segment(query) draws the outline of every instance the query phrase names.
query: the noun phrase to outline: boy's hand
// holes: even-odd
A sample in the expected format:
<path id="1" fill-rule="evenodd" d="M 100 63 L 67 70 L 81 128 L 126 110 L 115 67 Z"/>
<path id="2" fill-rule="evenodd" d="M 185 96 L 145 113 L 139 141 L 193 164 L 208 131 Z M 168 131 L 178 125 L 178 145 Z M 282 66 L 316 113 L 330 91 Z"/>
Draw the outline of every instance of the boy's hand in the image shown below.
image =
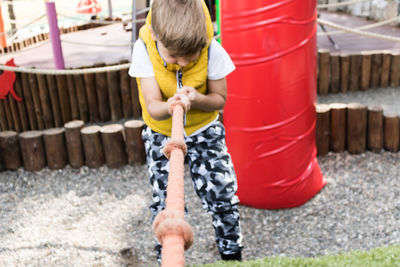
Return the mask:
<path id="1" fill-rule="evenodd" d="M 185 113 L 190 110 L 191 102 L 191 101 L 188 96 L 179 92 L 167 100 L 168 113 L 171 115 L 172 115 L 174 107 L 177 105 L 181 105 L 184 110 Z"/>
<path id="2" fill-rule="evenodd" d="M 191 102 L 196 100 L 196 94 L 198 94 L 197 90 L 192 87 L 187 86 L 183 86 L 183 87 L 179 89 L 178 93 L 184 94 L 184 95 L 188 96 L 188 97 Z"/>

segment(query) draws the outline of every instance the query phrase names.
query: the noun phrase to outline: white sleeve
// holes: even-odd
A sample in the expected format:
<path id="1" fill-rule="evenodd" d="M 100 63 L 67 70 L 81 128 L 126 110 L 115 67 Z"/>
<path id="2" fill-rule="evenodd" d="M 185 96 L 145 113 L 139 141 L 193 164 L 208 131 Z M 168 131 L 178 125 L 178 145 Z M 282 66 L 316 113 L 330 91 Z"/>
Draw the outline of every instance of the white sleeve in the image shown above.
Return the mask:
<path id="1" fill-rule="evenodd" d="M 208 80 L 217 80 L 221 79 L 225 77 L 233 71 L 235 70 L 235 66 L 232 61 L 228 54 L 222 46 L 214 38 L 210 45 L 209 49 L 208 72 Z"/>
<path id="2" fill-rule="evenodd" d="M 131 77 L 138 77 L 142 78 L 149 77 L 155 77 L 152 64 L 149 57 L 146 47 L 143 41 L 140 38 L 135 42 L 132 55 L 132 63 L 130 67 L 128 72 Z"/>

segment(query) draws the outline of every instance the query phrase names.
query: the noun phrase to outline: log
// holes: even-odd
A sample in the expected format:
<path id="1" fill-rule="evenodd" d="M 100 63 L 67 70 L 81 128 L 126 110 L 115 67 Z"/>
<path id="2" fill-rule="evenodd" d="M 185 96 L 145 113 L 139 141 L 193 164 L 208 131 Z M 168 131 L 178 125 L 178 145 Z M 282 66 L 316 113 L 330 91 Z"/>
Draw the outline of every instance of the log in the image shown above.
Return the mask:
<path id="1" fill-rule="evenodd" d="M 318 51 L 319 59 L 319 69 L 318 88 L 318 92 L 320 95 L 324 95 L 329 93 L 330 79 L 330 55 L 328 50 L 320 50 Z"/>
<path id="2" fill-rule="evenodd" d="M 340 55 L 337 53 L 331 53 L 330 57 L 331 69 L 331 84 L 330 89 L 331 93 L 338 93 L 340 88 Z"/>
<path id="3" fill-rule="evenodd" d="M 61 169 L 65 167 L 68 163 L 65 142 L 65 132 L 64 128 L 54 128 L 50 129 L 46 129 L 43 133 L 43 138 L 44 142 L 47 161 L 48 167 L 53 170 Z"/>
<path id="4" fill-rule="evenodd" d="M 392 55 L 391 63 L 390 76 L 390 83 L 391 87 L 396 88 L 394 87 L 399 87 L 400 83 L 400 52 L 394 52 Z"/>
<path id="5" fill-rule="evenodd" d="M 59 99 L 61 111 L 62 125 L 63 125 L 72 119 L 71 113 L 71 109 L 68 92 L 68 87 L 67 80 L 65 75 L 56 75 L 57 88 L 58 92 Z"/>
<path id="6" fill-rule="evenodd" d="M 43 169 L 46 165 L 46 161 L 43 141 L 42 138 L 43 135 L 41 131 L 27 131 L 19 134 L 19 140 L 21 152 L 24 168 L 28 171 L 39 171 Z"/>
<path id="7" fill-rule="evenodd" d="M 22 166 L 22 162 L 19 144 L 18 137 L 18 133 L 14 131 L 2 131 L 4 132 L 0 132 L 0 149 L 2 160 L 3 158 L 4 167 L 9 170 L 16 170 L 20 167 Z"/>
<path id="8" fill-rule="evenodd" d="M 79 118 L 79 109 L 77 100 L 77 96 L 75 88 L 75 85 L 73 75 L 66 75 L 68 90 L 69 99 L 71 111 L 71 119 L 74 120 L 78 120 Z"/>
<path id="9" fill-rule="evenodd" d="M 13 121 L 14 129 L 17 132 L 21 132 L 22 128 L 20 120 L 20 117 L 16 102 L 16 101 L 11 94 L 8 94 L 7 99 L 7 101 L 9 105 L 9 111 L 11 115 Z"/>
<path id="10" fill-rule="evenodd" d="M 99 120 L 99 110 L 96 91 L 95 76 L 94 74 L 90 73 L 86 73 L 82 76 L 84 76 L 85 86 L 89 110 L 89 118 L 90 122 L 98 122 Z"/>
<path id="11" fill-rule="evenodd" d="M 349 87 L 349 83 L 350 67 L 350 56 L 347 54 L 341 54 L 340 57 L 341 74 L 340 75 L 340 88 L 341 92 L 347 92 Z"/>
<path id="12" fill-rule="evenodd" d="M 378 88 L 380 85 L 380 80 L 382 69 L 382 54 L 380 53 L 374 53 L 372 57 L 371 76 L 371 88 Z"/>
<path id="13" fill-rule="evenodd" d="M 85 158 L 86 160 L 85 162 L 88 167 L 93 168 L 98 168 L 103 165 L 104 165 L 105 161 L 104 152 L 100 133 L 101 127 L 96 125 L 92 126 L 88 126 L 81 129 L 81 135 Z"/>
<path id="14" fill-rule="evenodd" d="M 358 91 L 360 88 L 361 65 L 361 54 L 353 54 L 350 56 L 350 60 L 349 87 L 349 91 Z"/>
<path id="15" fill-rule="evenodd" d="M 326 155 L 329 151 L 330 143 L 330 109 L 329 105 L 325 104 L 317 104 L 316 107 L 316 138 L 317 156 L 322 156 Z"/>
<path id="16" fill-rule="evenodd" d="M 46 76 L 50 98 L 53 115 L 55 128 L 56 127 L 60 127 L 63 125 L 62 121 L 61 112 L 58 94 L 56 79 L 54 75 L 46 75 Z"/>
<path id="17" fill-rule="evenodd" d="M 119 168 L 127 164 L 127 156 L 125 151 L 126 145 L 125 147 L 125 142 L 123 136 L 123 126 L 119 124 L 113 124 L 109 125 L 101 127 L 101 134 L 106 164 L 110 168 Z"/>
<path id="18" fill-rule="evenodd" d="M 105 72 L 101 72 L 103 73 L 97 73 L 95 74 L 96 80 L 96 87 L 98 100 L 99 108 L 99 112 L 100 120 L 103 121 L 109 121 L 111 118 L 111 114 L 109 102 L 109 98 L 107 86 L 107 77 Z M 100 67 L 105 66 L 104 62 L 103 64 L 97 64 L 96 67 Z"/>
<path id="19" fill-rule="evenodd" d="M 382 107 L 377 105 L 373 105 L 368 108 L 368 125 L 367 148 L 372 151 L 375 152 L 380 152 L 383 148 L 383 109 Z"/>
<path id="20" fill-rule="evenodd" d="M 72 168 L 81 168 L 85 163 L 83 147 L 81 137 L 81 130 L 85 123 L 81 120 L 75 120 L 70 122 L 69 122 L 64 125 L 65 130 L 66 144 L 69 162 Z"/>
<path id="21" fill-rule="evenodd" d="M 42 109 L 40 101 L 38 86 L 36 76 L 35 74 L 28 74 L 28 78 L 30 87 L 30 89 L 32 96 L 34 110 L 36 118 L 37 124 L 39 130 L 43 130 L 45 128 L 44 126 Z"/>
<path id="22" fill-rule="evenodd" d="M 89 121 L 89 117 L 88 104 L 86 95 L 85 84 L 83 75 L 73 75 L 76 92 L 78 105 L 80 117 L 80 119 L 84 121 L 84 122 L 88 122 Z"/>
<path id="23" fill-rule="evenodd" d="M 130 118 L 133 116 L 132 101 L 130 86 L 130 79 L 131 79 L 128 73 L 128 69 L 122 69 L 124 70 L 120 70 L 120 77 L 121 97 L 122 103 L 123 117 L 126 118 Z M 127 63 L 125 62 L 124 62 L 122 63 Z"/>
<path id="24" fill-rule="evenodd" d="M 371 68 L 372 54 L 369 52 L 362 52 L 361 55 L 361 70 L 360 85 L 360 89 L 364 91 L 370 88 L 371 74 Z"/>
<path id="25" fill-rule="evenodd" d="M 399 150 L 399 140 L 400 136 L 399 131 L 400 133 L 399 126 L 399 117 L 396 113 L 388 112 L 389 113 L 384 113 L 384 146 L 386 150 L 393 152 L 398 152 Z"/>
<path id="26" fill-rule="evenodd" d="M 7 119 L 7 124 L 10 130 L 15 130 L 13 118 L 11 112 L 10 103 L 6 100 L 4 101 L 2 101 L 4 106 L 6 121 Z"/>
<path id="27" fill-rule="evenodd" d="M 107 77 L 107 81 L 109 97 L 110 106 L 111 114 L 111 120 L 116 121 L 122 118 L 122 110 L 121 103 L 122 105 L 121 96 L 121 92 L 119 84 L 120 84 L 119 79 L 119 72 L 115 71 L 111 71 L 106 73 Z"/>
<path id="28" fill-rule="evenodd" d="M 367 130 L 367 106 L 359 103 L 350 103 L 347 107 L 347 149 L 349 153 L 353 153 L 358 154 L 364 152 L 366 148 Z"/>
<path id="29" fill-rule="evenodd" d="M 391 59 L 392 59 L 391 55 L 389 51 L 384 51 L 382 55 L 382 68 L 381 75 L 380 84 L 382 88 L 387 88 L 389 85 L 389 80 L 391 65 Z"/>
<path id="30" fill-rule="evenodd" d="M 0 126 L 2 131 L 10 130 L 8 126 L 8 124 L 6 116 L 6 111 L 4 107 L 4 101 L 0 101 Z"/>
<path id="31" fill-rule="evenodd" d="M 25 104 L 24 97 L 22 91 L 21 79 L 21 75 L 20 73 L 16 73 L 16 80 L 14 86 L 15 92 L 21 99 L 22 97 L 22 101 L 18 101 L 17 104 L 18 109 L 20 118 L 21 126 L 21 130 L 23 131 L 27 131 L 31 128 L 29 128 L 29 124 L 28 117 Z"/>
<path id="32" fill-rule="evenodd" d="M 51 106 L 51 102 L 49 94 L 48 86 L 47 85 L 46 76 L 44 75 L 38 74 L 37 77 L 39 95 L 41 106 L 42 106 L 43 122 L 46 129 L 55 127 L 54 126 L 54 121 L 53 114 Z"/>
<path id="33" fill-rule="evenodd" d="M 144 122 L 140 120 L 129 120 L 124 123 L 126 140 L 126 147 L 128 158 L 128 163 L 133 165 L 138 164 L 144 164 L 146 161 L 146 157 L 144 145 L 142 138 L 142 131 L 144 126 Z"/>
<path id="34" fill-rule="evenodd" d="M 139 100 L 139 95 L 137 82 L 135 78 L 130 78 L 130 84 L 132 101 L 133 113 L 133 117 L 136 118 L 140 118 L 142 114 L 141 108 Z"/>

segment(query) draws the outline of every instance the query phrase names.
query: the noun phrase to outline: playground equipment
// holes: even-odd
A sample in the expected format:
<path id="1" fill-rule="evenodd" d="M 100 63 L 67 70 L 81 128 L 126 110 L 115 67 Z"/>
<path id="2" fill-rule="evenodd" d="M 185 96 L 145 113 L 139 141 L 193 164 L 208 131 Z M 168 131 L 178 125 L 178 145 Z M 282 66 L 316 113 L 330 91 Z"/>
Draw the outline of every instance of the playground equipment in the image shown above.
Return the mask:
<path id="1" fill-rule="evenodd" d="M 242 204 L 266 209 L 288 208 L 302 205 L 319 191 L 326 183 L 319 168 L 316 157 L 315 138 L 316 66 L 316 37 L 317 23 L 316 1 L 287 0 L 283 1 L 265 1 L 259 0 L 251 1 L 231 0 L 221 2 L 221 32 L 222 42 L 237 67 L 236 71 L 227 77 L 228 87 L 228 98 L 224 113 L 224 121 L 228 148 L 231 153 L 238 179 L 238 195 Z"/>
<path id="2" fill-rule="evenodd" d="M 48 20 L 50 34 L 50 38 L 52 43 L 52 48 L 54 60 L 55 68 L 58 69 L 64 69 L 65 67 L 64 59 L 62 49 L 60 37 L 60 31 L 58 25 L 55 3 L 50 1 L 46 1 L 46 9 Z"/>

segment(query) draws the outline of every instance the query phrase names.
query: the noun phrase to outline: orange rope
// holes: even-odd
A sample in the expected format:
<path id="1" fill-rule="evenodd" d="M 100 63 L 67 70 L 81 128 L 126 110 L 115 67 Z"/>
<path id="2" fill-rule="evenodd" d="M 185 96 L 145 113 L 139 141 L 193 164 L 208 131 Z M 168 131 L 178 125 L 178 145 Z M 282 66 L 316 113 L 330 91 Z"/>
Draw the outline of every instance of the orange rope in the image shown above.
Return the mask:
<path id="1" fill-rule="evenodd" d="M 171 140 L 167 142 L 164 148 L 164 153 L 170 161 L 170 170 L 168 178 L 168 182 L 166 204 L 166 209 L 158 214 L 153 224 L 154 231 L 157 238 L 162 245 L 162 267 L 177 267 L 185 265 L 184 250 L 189 248 L 193 241 L 193 232 L 189 224 L 184 221 L 184 159 L 186 152 L 186 146 L 183 135 L 183 123 L 184 109 L 179 103 L 173 107 Z"/>

